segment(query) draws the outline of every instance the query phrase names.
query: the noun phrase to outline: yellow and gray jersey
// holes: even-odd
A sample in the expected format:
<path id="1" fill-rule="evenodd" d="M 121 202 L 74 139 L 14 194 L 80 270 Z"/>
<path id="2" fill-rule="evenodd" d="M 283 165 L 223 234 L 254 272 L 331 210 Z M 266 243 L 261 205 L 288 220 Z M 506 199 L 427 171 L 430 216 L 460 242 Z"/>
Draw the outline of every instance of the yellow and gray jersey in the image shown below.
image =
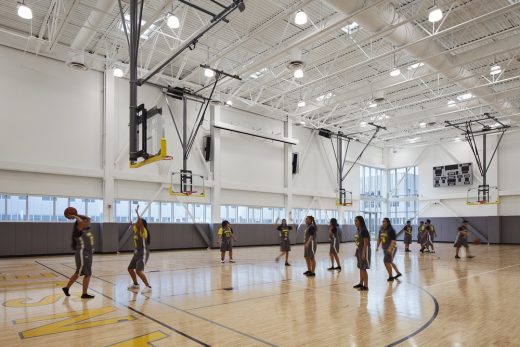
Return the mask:
<path id="1" fill-rule="evenodd" d="M 137 225 L 133 225 L 133 232 L 134 248 L 139 251 L 144 250 L 149 248 L 149 246 L 147 242 L 148 236 L 148 231 L 146 227 L 142 227 L 141 231 Z"/>
<path id="2" fill-rule="evenodd" d="M 74 232 L 75 244 L 75 250 L 78 251 L 80 250 L 93 252 L 92 251 L 94 246 L 94 237 L 92 233 L 91 234 L 90 229 L 87 229 L 83 230 L 75 230 Z"/>
<path id="3" fill-rule="evenodd" d="M 234 233 L 232 228 L 230 227 L 228 227 L 224 229 L 223 228 L 219 228 L 218 235 L 221 236 L 222 240 L 225 241 L 226 241 L 232 238 Z"/>
<path id="4" fill-rule="evenodd" d="M 90 276 L 92 273 L 91 269 L 92 265 L 92 258 L 94 242 L 94 238 L 92 234 L 88 228 L 84 230 L 74 230 L 75 246 L 75 259 L 76 269 L 75 274 L 82 276 Z"/>

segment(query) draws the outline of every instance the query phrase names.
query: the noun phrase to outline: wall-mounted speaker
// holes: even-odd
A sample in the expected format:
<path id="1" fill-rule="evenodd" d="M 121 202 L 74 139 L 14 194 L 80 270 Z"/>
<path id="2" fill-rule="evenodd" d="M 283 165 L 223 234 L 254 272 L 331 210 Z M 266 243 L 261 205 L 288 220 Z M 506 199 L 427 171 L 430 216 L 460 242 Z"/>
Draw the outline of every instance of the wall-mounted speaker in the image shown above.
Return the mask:
<path id="1" fill-rule="evenodd" d="M 292 173 L 294 174 L 299 173 L 299 155 L 296 151 L 295 153 L 292 153 Z"/>
<path id="2" fill-rule="evenodd" d="M 210 161 L 211 159 L 211 136 L 204 136 L 203 139 L 203 149 L 204 157 L 206 161 Z"/>

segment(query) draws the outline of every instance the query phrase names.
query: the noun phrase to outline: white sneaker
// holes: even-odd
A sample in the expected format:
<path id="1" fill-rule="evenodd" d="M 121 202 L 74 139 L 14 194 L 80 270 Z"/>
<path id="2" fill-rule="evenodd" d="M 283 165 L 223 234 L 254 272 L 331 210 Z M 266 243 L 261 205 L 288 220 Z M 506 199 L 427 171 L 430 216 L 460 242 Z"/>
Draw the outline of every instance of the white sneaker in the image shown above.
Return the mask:
<path id="1" fill-rule="evenodd" d="M 223 260 L 221 260 L 222 265 L 224 263 L 226 262 Z"/>
<path id="2" fill-rule="evenodd" d="M 132 284 L 128 286 L 127 289 L 131 291 L 139 290 L 140 289 L 140 285 L 139 284 L 135 285 L 136 284 Z"/>
<path id="3" fill-rule="evenodd" d="M 232 258 L 231 260 L 230 258 L 229 263 L 235 263 L 235 262 Z"/>
<path id="4" fill-rule="evenodd" d="M 152 288 L 147 286 L 141 291 L 141 294 L 151 293 L 152 292 Z"/>

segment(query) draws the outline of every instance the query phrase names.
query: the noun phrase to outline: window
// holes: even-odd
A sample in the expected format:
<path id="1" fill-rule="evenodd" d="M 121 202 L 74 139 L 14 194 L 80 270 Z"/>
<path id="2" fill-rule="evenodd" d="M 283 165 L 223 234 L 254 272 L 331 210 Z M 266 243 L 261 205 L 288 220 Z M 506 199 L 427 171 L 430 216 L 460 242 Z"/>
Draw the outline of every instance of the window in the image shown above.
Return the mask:
<path id="1" fill-rule="evenodd" d="M 237 206 L 233 206 L 229 205 L 231 206 L 227 206 L 227 220 L 231 223 L 236 223 L 237 219 Z"/>
<path id="2" fill-rule="evenodd" d="M 157 223 L 161 221 L 160 214 L 161 207 L 161 203 L 159 202 L 152 202 L 150 208 L 149 218 L 147 221 L 151 223 Z"/>
<path id="3" fill-rule="evenodd" d="M 69 206 L 69 198 L 65 197 L 56 197 L 55 200 L 55 210 L 56 212 L 54 220 L 56 221 L 63 222 L 68 221 L 67 217 L 66 219 L 63 213 L 65 209 Z"/>
<path id="4" fill-rule="evenodd" d="M 389 180 L 388 184 L 389 190 L 388 213 L 392 223 L 399 224 L 404 224 L 408 220 L 416 218 L 418 211 L 418 167 L 405 167 L 405 168 L 388 169 L 389 174 L 388 176 Z"/>
<path id="5" fill-rule="evenodd" d="M 165 223 L 169 223 L 173 222 L 172 209 L 172 203 L 165 202 L 161 202 L 160 204 L 160 208 L 161 222 Z"/>
<path id="6" fill-rule="evenodd" d="M 174 219 L 176 223 L 185 223 L 187 222 L 186 209 L 181 203 L 174 203 Z"/>
<path id="7" fill-rule="evenodd" d="M 70 198 L 69 201 L 69 206 L 76 208 L 77 211 L 79 215 L 86 215 L 86 199 L 76 198 Z"/>
<path id="8" fill-rule="evenodd" d="M 86 199 L 87 207 L 87 214 L 91 219 L 91 221 L 96 222 L 102 222 L 103 220 L 103 201 L 100 199 Z"/>
<path id="9" fill-rule="evenodd" d="M 52 221 L 54 213 L 54 198 L 46 196 L 28 196 L 28 221 Z"/>
<path id="10" fill-rule="evenodd" d="M 203 223 L 205 219 L 204 218 L 204 205 L 202 204 L 194 204 L 194 215 L 195 223 Z"/>
<path id="11" fill-rule="evenodd" d="M 343 223 L 346 224 L 354 224 L 354 219 L 356 215 L 355 211 L 347 210 L 345 210 L 344 213 L 344 219 Z"/>
<path id="12" fill-rule="evenodd" d="M 5 220 L 6 210 L 6 196 L 4 195 L 0 195 L 0 220 Z"/>
<path id="13" fill-rule="evenodd" d="M 256 208 L 250 207 L 248 211 L 249 217 L 248 219 L 249 223 L 261 223 L 261 208 Z"/>
<path id="14" fill-rule="evenodd" d="M 206 223 L 212 223 L 212 205 L 208 204 L 206 204 L 205 207 L 205 213 Z"/>
<path id="15" fill-rule="evenodd" d="M 262 222 L 265 224 L 270 224 L 274 223 L 273 216 L 273 208 L 269 207 L 265 207 L 263 208 L 262 209 Z"/>
<path id="16" fill-rule="evenodd" d="M 13 221 L 22 221 L 26 220 L 27 210 L 27 196 L 21 195 L 6 195 L 7 202 L 6 207 L 6 220 Z"/>
<path id="17" fill-rule="evenodd" d="M 361 166 L 360 169 L 361 195 L 368 196 L 381 197 L 383 196 L 382 191 L 383 184 L 384 170 L 376 168 L 365 166 Z"/>
<path id="18" fill-rule="evenodd" d="M 245 206 L 238 206 L 237 213 L 237 217 L 238 223 L 247 223 L 247 212 L 248 208 Z"/>
<path id="19" fill-rule="evenodd" d="M 118 222 L 130 222 L 130 201 L 126 200 L 116 200 L 115 203 L 115 217 L 116 215 L 115 221 Z"/>

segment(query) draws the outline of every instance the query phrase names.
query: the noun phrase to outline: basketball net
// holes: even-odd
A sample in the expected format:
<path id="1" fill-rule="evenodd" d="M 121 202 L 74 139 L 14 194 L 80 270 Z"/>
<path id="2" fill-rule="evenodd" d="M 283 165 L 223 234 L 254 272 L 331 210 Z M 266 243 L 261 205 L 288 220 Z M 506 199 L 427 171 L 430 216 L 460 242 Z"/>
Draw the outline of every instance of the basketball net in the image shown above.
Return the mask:
<path id="1" fill-rule="evenodd" d="M 170 160 L 161 160 L 154 163 L 156 164 L 158 168 L 158 172 L 160 176 L 168 176 L 172 161 Z"/>

